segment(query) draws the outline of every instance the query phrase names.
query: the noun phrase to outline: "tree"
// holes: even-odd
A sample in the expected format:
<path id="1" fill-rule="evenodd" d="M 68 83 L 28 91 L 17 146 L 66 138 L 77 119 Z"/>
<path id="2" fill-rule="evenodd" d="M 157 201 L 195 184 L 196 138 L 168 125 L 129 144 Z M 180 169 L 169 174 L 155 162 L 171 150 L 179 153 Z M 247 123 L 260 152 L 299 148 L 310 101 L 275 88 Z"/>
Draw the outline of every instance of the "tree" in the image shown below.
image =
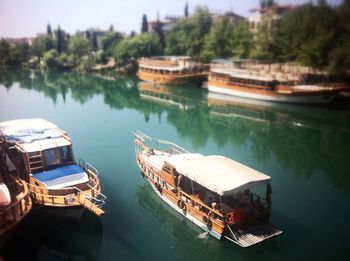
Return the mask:
<path id="1" fill-rule="evenodd" d="M 160 42 L 162 50 L 164 49 L 166 44 L 165 42 L 165 38 L 163 30 L 163 24 L 160 22 L 159 17 L 156 22 L 156 24 L 154 30 L 155 34 L 157 34 L 160 40 Z"/>
<path id="2" fill-rule="evenodd" d="M 219 22 L 212 26 L 210 32 L 206 35 L 205 40 L 205 44 L 203 52 L 202 57 L 209 60 L 215 57 L 219 57 L 224 58 L 232 56 L 232 42 L 234 35 L 234 26 L 230 23 L 229 18 L 226 16 L 219 21 Z"/>
<path id="3" fill-rule="evenodd" d="M 98 48 L 98 44 L 96 32 L 93 32 L 92 41 L 92 49 L 95 53 L 96 52 Z"/>
<path id="4" fill-rule="evenodd" d="M 86 39 L 79 33 L 70 38 L 68 45 L 68 52 L 79 57 L 83 57 L 85 55 L 89 55 L 91 51 L 91 45 L 89 40 Z"/>
<path id="5" fill-rule="evenodd" d="M 275 4 L 274 0 L 260 0 L 260 7 L 263 8 L 268 8 L 274 6 L 272 5 L 276 5 Z"/>
<path id="6" fill-rule="evenodd" d="M 234 28 L 233 36 L 232 41 L 232 53 L 233 57 L 240 59 L 247 58 L 250 56 L 251 48 L 252 50 L 253 40 L 253 36 L 249 29 L 249 24 L 245 22 L 242 22 L 237 25 Z"/>
<path id="7" fill-rule="evenodd" d="M 43 57 L 44 52 L 48 50 L 46 49 L 47 45 L 47 41 L 48 37 L 43 35 L 41 36 L 39 36 L 34 39 L 31 46 L 30 47 L 30 54 L 37 57 L 40 62 L 41 57 Z"/>
<path id="8" fill-rule="evenodd" d="M 114 31 L 114 28 L 112 24 L 111 24 L 109 28 L 109 31 L 112 32 Z"/>
<path id="9" fill-rule="evenodd" d="M 9 52 L 10 46 L 8 42 L 5 39 L 1 38 L 0 43 L 0 67 L 5 65 L 7 61 L 9 56 Z"/>
<path id="10" fill-rule="evenodd" d="M 51 38 L 52 38 L 53 34 L 52 36 L 52 32 L 50 24 L 48 24 L 47 27 L 47 36 Z"/>
<path id="11" fill-rule="evenodd" d="M 64 44 L 64 34 L 60 28 L 60 26 L 58 26 L 58 28 L 56 32 L 56 38 L 57 40 L 56 45 L 56 49 L 59 54 L 61 54 L 63 50 Z"/>
<path id="12" fill-rule="evenodd" d="M 174 29 L 167 33 L 166 38 L 166 47 L 165 51 L 167 54 L 180 55 L 200 56 L 203 49 L 205 42 L 205 38 L 206 34 L 210 31 L 212 22 L 211 21 L 211 17 L 209 13 L 208 8 L 204 7 L 197 7 L 192 17 L 193 18 L 189 20 L 185 19 L 180 19 Z"/>
<path id="13" fill-rule="evenodd" d="M 106 54 L 108 56 L 112 56 L 115 45 L 119 43 L 123 38 L 122 34 L 118 32 L 110 32 L 105 36 L 103 37 L 101 41 L 103 50 Z"/>
<path id="14" fill-rule="evenodd" d="M 187 18 L 189 14 L 188 11 L 188 3 L 187 1 L 184 9 L 184 16 Z"/>
<path id="15" fill-rule="evenodd" d="M 338 28 L 337 37 L 338 40 L 334 47 L 330 53 L 329 58 L 329 69 L 331 74 L 335 75 L 339 77 L 348 77 L 344 79 L 349 81 L 350 61 L 350 51 L 349 53 L 350 47 L 350 0 L 344 0 L 342 4 L 337 8 L 336 12 L 338 20 L 337 21 Z"/>
<path id="16" fill-rule="evenodd" d="M 144 33 L 137 36 L 126 38 L 116 45 L 114 51 L 114 56 L 116 60 L 119 65 L 125 65 L 136 61 L 138 58 L 156 55 L 161 55 L 162 50 L 159 37 L 155 34 Z"/>
<path id="17" fill-rule="evenodd" d="M 275 43 L 285 59 L 298 61 L 302 64 L 315 68 L 320 69 L 324 68 L 328 65 L 330 52 L 338 41 L 338 22 L 334 10 L 321 1 L 321 5 L 317 6 L 310 4 L 298 7 L 291 11 L 287 15 L 282 21 L 279 28 L 276 33 L 275 38 Z"/>
<path id="18" fill-rule="evenodd" d="M 148 26 L 147 17 L 144 13 L 143 16 L 142 21 L 141 32 L 141 33 L 145 33 L 148 32 Z"/>

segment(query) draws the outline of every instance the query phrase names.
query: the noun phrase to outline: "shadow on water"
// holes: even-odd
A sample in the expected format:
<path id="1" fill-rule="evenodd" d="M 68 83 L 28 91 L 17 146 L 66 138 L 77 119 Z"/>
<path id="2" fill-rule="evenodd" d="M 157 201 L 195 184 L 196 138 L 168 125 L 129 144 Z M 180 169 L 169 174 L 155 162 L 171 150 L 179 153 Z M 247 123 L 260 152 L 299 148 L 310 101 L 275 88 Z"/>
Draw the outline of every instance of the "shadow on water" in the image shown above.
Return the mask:
<path id="1" fill-rule="evenodd" d="M 93 260 L 97 252 L 98 253 L 101 246 L 103 230 L 100 218 L 86 211 L 83 214 L 80 219 L 64 218 L 54 215 L 45 215 L 43 211 L 39 211 L 33 210 L 16 229 L 12 236 L 2 247 L 2 255 L 5 260 L 70 260 L 74 259 L 85 260 Z"/>

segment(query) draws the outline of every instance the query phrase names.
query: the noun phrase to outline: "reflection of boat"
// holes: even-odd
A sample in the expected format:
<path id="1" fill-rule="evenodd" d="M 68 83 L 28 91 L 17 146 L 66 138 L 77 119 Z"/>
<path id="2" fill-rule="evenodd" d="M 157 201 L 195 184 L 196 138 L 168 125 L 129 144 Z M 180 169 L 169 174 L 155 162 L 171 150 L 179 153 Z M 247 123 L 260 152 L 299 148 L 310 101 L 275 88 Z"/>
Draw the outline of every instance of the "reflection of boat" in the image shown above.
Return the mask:
<path id="1" fill-rule="evenodd" d="M 225 238 L 241 246 L 245 247 L 253 245 L 282 233 L 283 232 L 267 222 L 270 215 L 271 199 L 270 177 L 230 159 L 220 156 L 207 156 L 191 153 L 170 142 L 152 138 L 136 130 L 135 135 L 136 157 L 137 163 L 141 170 L 142 175 L 146 177 L 152 187 L 165 202 L 198 226 L 218 239 Z M 254 188 L 263 186 L 267 187 L 265 199 L 253 192 Z"/>
<path id="2" fill-rule="evenodd" d="M 2 238 L 6 235 L 28 214 L 32 207 L 32 203 L 26 183 L 17 178 L 10 175 L 4 175 L 9 173 L 6 167 L 5 162 L 6 157 L 3 157 L 3 154 L 0 149 L 1 154 L 0 158 L 1 167 L 0 172 L 0 238 Z"/>
<path id="3" fill-rule="evenodd" d="M 203 70 L 204 68 L 202 64 L 195 59 L 190 57 L 182 56 L 159 56 L 157 57 L 147 58 L 143 58 L 139 60 L 139 69 L 138 74 L 139 78 L 145 81 L 156 83 L 165 84 L 182 84 L 189 83 L 200 84 L 204 79 L 206 75 Z"/>
<path id="4" fill-rule="evenodd" d="M 328 103 L 340 92 L 347 89 L 346 87 L 335 86 L 309 85 L 301 84 L 300 75 L 277 72 L 269 72 L 250 69 L 243 69 L 227 64 L 212 64 L 208 81 L 208 90 L 212 92 L 259 100 L 266 101 L 291 103 L 314 104 L 324 104 Z"/>
<path id="5" fill-rule="evenodd" d="M 185 96 L 181 93 L 174 93 L 174 90 L 179 91 L 179 87 L 175 89 L 164 85 L 156 85 L 152 83 L 144 82 L 140 82 L 139 87 L 140 95 L 141 99 L 152 101 L 158 103 L 166 104 L 172 106 L 177 107 L 183 110 L 186 110 L 193 107 L 195 105 L 190 101 L 189 97 Z"/>
<path id="6" fill-rule="evenodd" d="M 104 203 L 105 197 L 100 191 L 101 189 L 97 170 L 89 164 L 81 160 L 76 164 L 72 150 L 72 143 L 66 132 L 60 129 L 55 125 L 47 121 L 40 119 L 23 119 L 3 122 L 0 123 L 0 129 L 1 137 L 5 145 L 6 152 L 20 174 L 21 178 L 27 181 L 34 202 L 40 205 L 56 207 L 73 207 L 82 206 L 86 208 L 97 215 L 101 215 L 105 213 L 101 208 Z"/>

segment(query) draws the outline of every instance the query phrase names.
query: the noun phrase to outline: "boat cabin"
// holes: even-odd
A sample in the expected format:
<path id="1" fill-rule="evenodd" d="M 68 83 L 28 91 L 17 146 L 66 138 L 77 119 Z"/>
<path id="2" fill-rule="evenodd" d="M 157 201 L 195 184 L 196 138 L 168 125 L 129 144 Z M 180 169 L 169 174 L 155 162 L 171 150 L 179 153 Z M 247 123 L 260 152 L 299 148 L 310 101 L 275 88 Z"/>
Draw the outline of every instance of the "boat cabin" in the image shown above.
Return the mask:
<path id="1" fill-rule="evenodd" d="M 200 154 L 180 154 L 176 155 L 171 155 L 165 162 L 161 171 L 161 177 L 163 182 L 173 190 L 182 194 L 182 199 L 204 212 L 213 216 L 217 219 L 228 224 L 238 226 L 245 223 L 268 218 L 270 214 L 271 202 L 271 196 L 270 177 L 233 160 L 220 156 L 204 156 Z M 261 196 L 253 192 L 255 188 L 265 186 L 265 197 Z"/>

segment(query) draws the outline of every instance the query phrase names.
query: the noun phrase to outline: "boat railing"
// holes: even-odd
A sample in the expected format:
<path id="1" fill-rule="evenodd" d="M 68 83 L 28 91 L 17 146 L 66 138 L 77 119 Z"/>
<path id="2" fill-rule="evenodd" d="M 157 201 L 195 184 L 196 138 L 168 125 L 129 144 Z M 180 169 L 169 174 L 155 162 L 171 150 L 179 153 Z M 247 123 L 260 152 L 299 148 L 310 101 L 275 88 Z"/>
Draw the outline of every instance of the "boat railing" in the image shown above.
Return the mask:
<path id="1" fill-rule="evenodd" d="M 171 154 L 190 153 L 190 152 L 174 143 L 166 140 L 155 138 L 153 138 L 145 134 L 138 130 L 134 131 L 134 134 L 137 140 L 138 140 L 147 147 L 152 148 L 150 147 L 155 147 L 149 145 L 154 144 L 156 148 L 158 146 L 166 145 L 167 147 L 166 151 Z"/>
<path id="2" fill-rule="evenodd" d="M 12 227 L 31 210 L 32 206 L 32 201 L 31 201 L 29 192 L 25 182 L 9 175 L 13 180 L 13 181 L 8 184 L 10 191 L 14 191 L 14 187 L 17 190 L 15 195 L 16 201 L 12 203 L 8 206 L 2 208 L 0 212 L 0 235 L 1 235 L 8 231 Z"/>
<path id="3" fill-rule="evenodd" d="M 96 168 L 91 165 L 91 164 L 87 162 L 82 159 L 79 159 L 79 166 L 85 170 L 86 170 L 93 172 L 98 178 L 99 174 Z"/>
<path id="4" fill-rule="evenodd" d="M 72 205 L 76 204 L 74 197 L 80 195 L 84 195 L 83 201 L 90 200 L 96 207 L 101 208 L 105 204 L 107 197 L 101 193 L 100 189 L 100 185 L 98 179 L 98 171 L 91 164 L 81 159 L 79 161 L 79 165 L 85 170 L 89 177 L 89 181 L 86 186 L 90 187 L 88 191 L 84 191 L 79 188 L 75 186 L 68 187 L 55 189 L 50 189 L 42 186 L 38 186 L 30 183 L 28 185 L 33 193 L 35 200 L 44 203 L 48 203 L 53 205 L 57 204 Z M 93 182 L 93 184 L 89 183 Z M 84 205 L 83 203 L 80 204 Z"/>

